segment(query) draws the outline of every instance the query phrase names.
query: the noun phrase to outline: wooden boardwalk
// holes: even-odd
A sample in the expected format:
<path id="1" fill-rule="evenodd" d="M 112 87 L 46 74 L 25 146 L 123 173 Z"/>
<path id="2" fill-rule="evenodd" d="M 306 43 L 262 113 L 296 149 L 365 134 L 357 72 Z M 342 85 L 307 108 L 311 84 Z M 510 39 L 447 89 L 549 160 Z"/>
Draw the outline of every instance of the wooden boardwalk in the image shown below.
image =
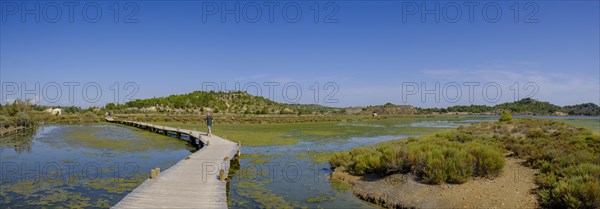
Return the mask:
<path id="1" fill-rule="evenodd" d="M 188 135 L 191 141 L 197 139 L 204 145 L 201 149 L 159 174 L 157 178 L 153 179 L 148 179 L 130 193 L 112 208 L 216 208 L 220 209 L 227 208 L 227 199 L 226 182 L 220 179 L 221 168 L 224 171 L 225 178 L 229 171 L 230 160 L 239 155 L 240 145 L 214 135 L 208 136 L 201 132 L 151 124 L 131 121 L 116 120 L 108 117 L 107 121 L 136 127 L 158 133 L 176 135 L 179 139 L 183 135 Z"/>

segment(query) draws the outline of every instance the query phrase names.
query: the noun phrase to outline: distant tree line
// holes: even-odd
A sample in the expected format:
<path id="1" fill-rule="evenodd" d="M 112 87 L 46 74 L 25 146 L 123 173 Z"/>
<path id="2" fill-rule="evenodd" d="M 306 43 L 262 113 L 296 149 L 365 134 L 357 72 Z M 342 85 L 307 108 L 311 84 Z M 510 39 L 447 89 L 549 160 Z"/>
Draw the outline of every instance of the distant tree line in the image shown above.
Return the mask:
<path id="1" fill-rule="evenodd" d="M 453 106 L 446 108 L 417 108 L 421 114 L 439 113 L 460 112 L 465 112 L 478 114 L 483 113 L 498 113 L 502 111 L 507 110 L 513 113 L 520 114 L 545 115 L 553 114 L 560 112 L 571 115 L 600 116 L 600 107 L 593 103 L 588 103 L 561 107 L 547 102 L 543 102 L 530 98 L 526 98 L 519 101 L 499 104 L 494 106 L 478 105 L 474 105 L 462 106 L 464 105 Z"/>
<path id="2" fill-rule="evenodd" d="M 600 115 L 600 107 L 597 105 L 593 103 L 583 103 L 585 104 L 581 104 L 569 106 L 565 106 L 562 108 L 564 112 L 568 113 L 570 115 L 589 115 L 596 116 Z"/>
<path id="3" fill-rule="evenodd" d="M 0 128 L 5 128 L 28 127 L 36 125 L 42 122 L 66 122 L 70 123 L 81 122 L 98 121 L 101 113 L 101 109 L 96 107 L 83 108 L 74 106 L 48 106 L 33 104 L 30 99 L 25 101 L 17 99 L 17 100 L 3 104 L 0 104 Z M 50 109 L 51 108 L 58 108 L 62 109 L 62 115 L 60 116 L 50 114 L 44 110 Z"/>

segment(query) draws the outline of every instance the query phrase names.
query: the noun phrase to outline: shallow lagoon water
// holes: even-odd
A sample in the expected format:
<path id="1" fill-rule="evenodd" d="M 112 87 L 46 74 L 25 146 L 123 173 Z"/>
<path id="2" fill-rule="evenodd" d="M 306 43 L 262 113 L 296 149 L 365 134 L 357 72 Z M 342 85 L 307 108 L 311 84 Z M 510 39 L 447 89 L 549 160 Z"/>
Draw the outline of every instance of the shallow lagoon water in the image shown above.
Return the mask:
<path id="1" fill-rule="evenodd" d="M 322 156 L 322 154 L 351 149 L 360 146 L 367 146 L 391 140 L 403 139 L 412 136 L 417 136 L 413 128 L 417 128 L 423 133 L 477 123 L 485 120 L 471 118 L 450 121 L 427 119 L 411 120 L 360 122 L 346 122 L 338 123 L 339 126 L 385 128 L 402 128 L 409 130 L 407 134 L 393 135 L 359 136 L 350 136 L 340 137 L 332 136 L 316 139 L 312 136 L 297 135 L 300 141 L 294 145 L 277 146 L 243 147 L 243 156 L 240 162 L 240 170 L 233 174 L 230 183 L 230 207 L 235 208 L 335 208 L 380 208 L 378 206 L 365 202 L 353 196 L 348 184 L 340 182 L 332 182 L 326 177 L 332 172 L 327 161 L 329 155 Z"/>
<path id="2" fill-rule="evenodd" d="M 106 208 L 115 204 L 134 188 L 148 177 L 149 170 L 155 167 L 159 167 L 163 170 L 168 168 L 186 156 L 190 154 L 188 143 L 184 141 L 123 126 L 108 124 L 92 124 L 88 125 L 50 125 L 41 127 L 32 133 L 15 135 L 3 138 L 0 144 L 1 173 L 0 198 L 3 208 L 23 208 L 56 207 L 75 208 L 79 207 L 94 208 Z"/>
<path id="3" fill-rule="evenodd" d="M 290 207 L 327 208 L 378 208 L 373 205 L 355 198 L 347 186 L 340 182 L 331 182 L 326 176 L 331 173 L 328 162 L 314 162 L 312 154 L 350 149 L 359 146 L 371 145 L 376 143 L 405 138 L 405 135 L 399 136 L 353 137 L 346 140 L 326 143 L 320 142 L 301 142 L 295 145 L 281 146 L 247 147 L 243 148 L 244 153 L 255 157 L 252 158 L 241 158 L 241 169 L 235 173 L 230 182 L 230 208 L 254 208 L 261 207 L 286 208 Z M 258 184 L 265 188 L 256 189 L 254 184 Z"/>
<path id="4" fill-rule="evenodd" d="M 442 120 L 422 121 L 416 122 L 409 124 L 400 124 L 395 126 L 398 127 L 418 127 L 437 128 L 456 128 L 460 126 L 466 126 L 470 125 L 474 123 L 478 123 L 486 121 L 487 120 L 477 120 L 473 119 L 471 120 L 464 120 L 450 121 Z"/>

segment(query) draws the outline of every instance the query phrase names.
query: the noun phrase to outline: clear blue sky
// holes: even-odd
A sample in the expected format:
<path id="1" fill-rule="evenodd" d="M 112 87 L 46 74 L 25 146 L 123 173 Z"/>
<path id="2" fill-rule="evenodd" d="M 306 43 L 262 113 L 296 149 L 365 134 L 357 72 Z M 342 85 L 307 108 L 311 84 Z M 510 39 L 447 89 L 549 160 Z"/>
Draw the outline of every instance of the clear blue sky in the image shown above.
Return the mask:
<path id="1" fill-rule="evenodd" d="M 226 22 L 221 20 L 223 2 L 195 1 L 157 1 L 135 2 L 134 7 L 120 3 L 118 22 L 114 23 L 114 1 L 97 1 L 99 8 L 87 4 L 87 14 L 82 9 L 88 1 L 73 7 L 73 22 L 69 21 L 69 8 L 60 1 L 61 18 L 54 23 L 57 7 L 41 1 L 39 9 L 23 16 L 27 19 L 22 21 L 23 4 L 30 9 L 35 8 L 35 2 L 4 1 L 0 1 L 0 80 L 2 84 L 2 102 L 25 97 L 36 97 L 41 104 L 58 105 L 101 106 L 114 100 L 113 82 L 120 83 L 120 103 L 132 89 L 122 89 L 127 82 L 134 82 L 139 89 L 131 99 L 156 97 L 201 90 L 205 82 L 224 83 L 230 91 L 238 81 L 242 86 L 256 83 L 262 86 L 262 96 L 269 97 L 268 87 L 263 82 L 280 82 L 274 88 L 275 100 L 283 102 L 315 103 L 314 82 L 319 83 L 320 91 L 316 103 L 332 106 L 374 105 L 388 102 L 426 107 L 442 107 L 458 104 L 494 104 L 515 100 L 515 82 L 520 90 L 517 99 L 532 93 L 534 98 L 562 105 L 590 102 L 600 103 L 600 1 L 556 1 L 518 2 L 519 15 L 515 23 L 515 1 L 498 1 L 499 8 L 481 2 L 473 8 L 473 21 L 469 20 L 469 8 L 459 1 L 454 4 L 439 2 L 439 24 L 433 15 L 425 15 L 425 21 L 421 20 L 422 5 L 432 10 L 437 2 L 383 1 L 336 1 L 332 4 L 320 1 L 318 22 L 314 23 L 314 1 L 281 1 L 274 7 L 273 21 L 269 21 L 269 10 L 264 1 L 226 1 L 225 6 L 232 9 L 238 2 L 243 13 L 238 24 L 233 15 L 226 15 Z M 86 101 L 82 94 L 83 85 L 95 82 L 102 90 L 102 96 L 96 101 Z M 426 88 L 434 89 L 436 83 L 440 83 L 440 101 L 436 102 L 433 94 L 426 94 L 423 102 L 421 94 L 408 86 L 425 84 Z M 295 101 L 295 89 L 290 87 L 286 98 L 282 97 L 283 85 L 297 83 L 303 94 Z M 495 98 L 495 88 L 488 88 L 487 97 L 482 94 L 485 84 L 499 84 L 503 96 Z M 63 82 L 80 82 L 74 88 L 73 103 L 68 102 L 69 92 Z M 134 8 L 138 9 L 134 16 L 138 23 L 123 23 L 126 17 Z M 480 82 L 469 101 L 469 88 L 463 82 Z M 296 23 L 291 22 L 295 15 L 296 3 L 301 6 L 302 16 Z M 95 9 L 102 11 L 102 16 L 95 24 L 83 18 L 95 19 Z M 56 102 L 56 89 L 53 82 L 61 85 L 61 98 Z M 334 82 L 339 91 L 323 88 L 327 82 Z M 251 23 L 256 14 L 256 5 L 260 6 L 261 19 Z M 95 99 L 94 88 L 88 88 L 88 100 Z M 35 91 L 23 96 L 22 84 Z M 461 18 L 452 23 L 457 11 L 456 5 L 460 6 Z M 500 19 L 493 24 L 497 9 L 503 13 Z M 455 84 L 461 86 L 461 98 L 457 98 Z M 259 94 L 254 88 L 248 88 L 248 93 Z M 323 20 L 336 9 L 332 19 Z M 35 22 L 35 13 L 40 16 L 40 23 Z M 287 17 L 281 10 L 287 5 Z M 41 83 L 36 94 L 35 82 Z M 13 92 L 16 83 L 20 88 Z"/>

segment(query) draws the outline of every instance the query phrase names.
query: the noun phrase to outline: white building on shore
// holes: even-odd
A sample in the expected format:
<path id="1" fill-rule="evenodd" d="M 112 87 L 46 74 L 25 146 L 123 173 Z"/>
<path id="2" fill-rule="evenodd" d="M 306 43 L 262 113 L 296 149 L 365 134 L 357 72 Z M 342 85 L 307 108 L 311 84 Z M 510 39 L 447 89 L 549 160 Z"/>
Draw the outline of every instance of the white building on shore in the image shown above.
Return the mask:
<path id="1" fill-rule="evenodd" d="M 63 109 L 59 108 L 49 108 L 44 111 L 47 112 L 53 115 L 61 115 L 63 111 Z"/>

